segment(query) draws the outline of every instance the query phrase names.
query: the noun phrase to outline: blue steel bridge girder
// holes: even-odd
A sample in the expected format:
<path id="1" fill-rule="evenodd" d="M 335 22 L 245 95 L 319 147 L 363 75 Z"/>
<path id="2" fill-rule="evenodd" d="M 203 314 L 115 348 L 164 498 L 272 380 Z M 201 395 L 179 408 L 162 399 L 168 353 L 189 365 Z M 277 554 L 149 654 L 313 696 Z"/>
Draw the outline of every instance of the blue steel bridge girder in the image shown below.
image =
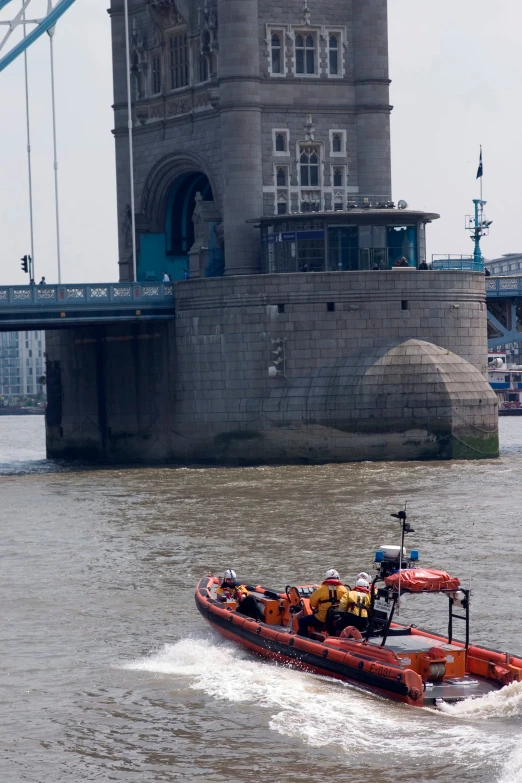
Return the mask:
<path id="1" fill-rule="evenodd" d="M 12 49 L 2 56 L 2 42 L 6 43 L 12 31 L 21 24 L 21 13 L 19 8 L 11 21 L 11 26 L 8 26 L 6 35 L 2 34 L 2 27 L 0 27 L 0 72 L 1 72 L 43 35 L 47 32 L 51 31 L 61 17 L 71 6 L 76 0 L 58 0 L 54 8 L 50 8 L 47 13 L 43 18 L 37 20 L 36 26 L 17 44 Z M 0 0 L 0 11 L 8 5 L 13 0 Z M 23 10 L 27 9 L 31 0 L 24 0 Z"/>
<path id="2" fill-rule="evenodd" d="M 120 283 L 116 284 L 100 283 L 96 284 L 68 284 L 58 285 L 0 286 L 0 331 L 16 331 L 30 329 L 40 329 L 45 330 L 97 325 L 146 321 L 166 321 L 175 319 L 173 284 L 153 283 Z"/>
<path id="3" fill-rule="evenodd" d="M 492 350 L 509 343 L 522 341 L 522 321 L 520 314 L 522 307 L 522 276 L 516 275 L 512 276 L 502 276 L 486 278 L 486 299 L 488 307 L 488 325 L 491 336 L 488 337 L 488 348 Z"/>

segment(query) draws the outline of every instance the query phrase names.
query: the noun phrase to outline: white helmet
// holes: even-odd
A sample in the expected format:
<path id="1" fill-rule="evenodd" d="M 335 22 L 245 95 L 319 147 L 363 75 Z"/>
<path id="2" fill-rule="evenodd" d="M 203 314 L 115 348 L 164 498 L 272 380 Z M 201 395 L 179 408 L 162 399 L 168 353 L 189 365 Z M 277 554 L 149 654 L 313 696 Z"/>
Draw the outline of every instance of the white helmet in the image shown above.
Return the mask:
<path id="1" fill-rule="evenodd" d="M 340 580 L 340 577 L 338 571 L 334 569 L 329 569 L 325 574 L 324 580 L 333 579 Z"/>
<path id="2" fill-rule="evenodd" d="M 224 574 L 224 580 L 233 580 L 235 581 L 237 577 L 235 571 L 231 569 L 227 569 Z"/>
<path id="3" fill-rule="evenodd" d="M 369 590 L 370 586 L 368 580 L 367 580 L 363 578 L 359 578 L 356 583 L 356 588 L 360 588 L 364 590 Z"/>
<path id="4" fill-rule="evenodd" d="M 371 578 L 369 574 L 368 573 L 363 571 L 363 572 L 358 573 L 356 577 L 356 580 L 363 579 L 370 583 L 371 582 Z"/>

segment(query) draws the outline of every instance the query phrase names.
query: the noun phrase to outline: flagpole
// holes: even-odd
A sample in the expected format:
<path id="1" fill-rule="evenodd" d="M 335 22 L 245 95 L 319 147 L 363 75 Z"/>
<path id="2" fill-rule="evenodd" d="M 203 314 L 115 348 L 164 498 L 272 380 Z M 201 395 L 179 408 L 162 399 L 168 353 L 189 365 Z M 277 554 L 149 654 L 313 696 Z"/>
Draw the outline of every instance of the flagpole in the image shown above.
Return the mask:
<path id="1" fill-rule="evenodd" d="M 481 166 L 480 187 L 480 199 L 482 202 L 483 198 L 483 174 L 482 153 L 482 145 L 480 145 L 480 156 Z"/>

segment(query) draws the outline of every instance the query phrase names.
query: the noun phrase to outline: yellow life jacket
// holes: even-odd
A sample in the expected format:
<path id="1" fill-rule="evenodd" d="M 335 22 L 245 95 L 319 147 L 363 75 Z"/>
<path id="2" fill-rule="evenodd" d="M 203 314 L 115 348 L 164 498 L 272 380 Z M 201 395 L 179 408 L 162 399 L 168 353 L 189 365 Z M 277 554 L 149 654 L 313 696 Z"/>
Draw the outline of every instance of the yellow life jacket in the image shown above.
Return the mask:
<path id="1" fill-rule="evenodd" d="M 243 585 L 229 586 L 223 583 L 215 590 L 218 598 L 227 600 L 232 600 L 237 601 L 240 595 L 248 596 L 248 592 Z"/>
<path id="2" fill-rule="evenodd" d="M 371 601 L 370 594 L 356 590 L 351 590 L 342 598 L 338 609 L 342 612 L 348 612 L 361 617 L 366 618 L 368 617 L 368 611 Z"/>
<path id="3" fill-rule="evenodd" d="M 348 592 L 346 586 L 340 585 L 324 583 L 318 587 L 310 597 L 310 605 L 314 612 L 317 620 L 324 623 L 329 609 L 332 607 L 336 608 L 343 597 Z"/>

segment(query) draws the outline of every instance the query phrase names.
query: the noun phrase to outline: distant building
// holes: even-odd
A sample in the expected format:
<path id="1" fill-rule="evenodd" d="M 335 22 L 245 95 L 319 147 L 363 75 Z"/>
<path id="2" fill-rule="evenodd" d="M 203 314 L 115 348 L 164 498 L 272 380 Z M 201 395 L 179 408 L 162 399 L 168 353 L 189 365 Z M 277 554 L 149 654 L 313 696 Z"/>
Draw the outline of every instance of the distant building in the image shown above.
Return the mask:
<path id="1" fill-rule="evenodd" d="M 492 275 L 501 275 L 518 274 L 522 273 L 522 253 L 510 253 L 494 259 L 485 261 L 485 264 Z"/>
<path id="2" fill-rule="evenodd" d="M 14 397 L 40 394 L 45 391 L 45 386 L 38 381 L 44 375 L 45 337 L 45 332 L 32 330 L 21 332 L 8 332 L 0 333 L 0 394 L 4 397 Z"/>

